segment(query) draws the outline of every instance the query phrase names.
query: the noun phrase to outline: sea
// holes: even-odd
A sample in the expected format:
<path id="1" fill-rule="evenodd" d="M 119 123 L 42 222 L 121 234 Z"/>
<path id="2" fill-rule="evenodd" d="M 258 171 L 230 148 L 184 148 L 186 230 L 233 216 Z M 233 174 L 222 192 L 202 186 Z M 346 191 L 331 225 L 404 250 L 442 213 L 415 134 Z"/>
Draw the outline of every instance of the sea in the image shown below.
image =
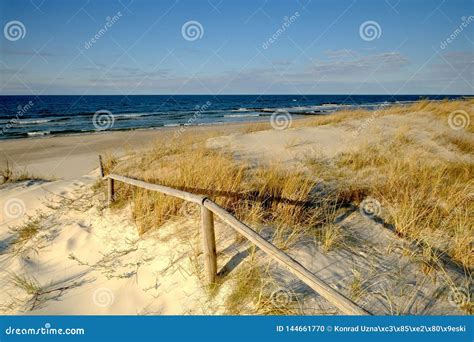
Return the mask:
<path id="1" fill-rule="evenodd" d="M 388 104 L 407 104 L 421 99 L 436 100 L 460 98 L 464 95 L 130 95 L 126 96 L 114 95 L 86 96 L 62 95 L 64 96 L 0 96 L 0 139 L 12 139 L 45 136 L 79 134 L 89 132 L 129 130 L 200 125 L 205 125 L 268 120 L 275 111 L 289 113 L 293 118 L 318 115 L 327 115 L 343 109 L 362 108 L 372 110 Z"/>

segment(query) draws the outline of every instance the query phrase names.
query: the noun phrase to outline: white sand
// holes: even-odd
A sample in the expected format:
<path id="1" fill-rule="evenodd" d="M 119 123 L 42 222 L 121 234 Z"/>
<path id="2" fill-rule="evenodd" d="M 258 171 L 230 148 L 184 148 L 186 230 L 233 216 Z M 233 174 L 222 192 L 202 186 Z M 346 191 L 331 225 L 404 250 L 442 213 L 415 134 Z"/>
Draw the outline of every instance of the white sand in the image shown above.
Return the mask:
<path id="1" fill-rule="evenodd" d="M 0 168 L 4 167 L 7 161 L 17 170 L 25 170 L 34 175 L 40 177 L 64 179 L 72 179 L 80 177 L 97 168 L 98 155 L 110 152 L 121 154 L 133 148 L 145 147 L 158 136 L 157 131 L 151 130 L 142 130 L 144 131 L 108 132 L 92 134 L 51 137 L 43 137 L 0 141 Z"/>
<path id="2" fill-rule="evenodd" d="M 77 135 L 47 137 L 7 140 L 0 140 L 0 170 L 8 163 L 17 170 L 25 170 L 36 176 L 45 178 L 70 179 L 81 177 L 97 167 L 98 163 L 98 155 L 110 152 L 121 156 L 131 150 L 138 150 L 146 148 L 151 144 L 159 141 L 172 139 L 179 127 L 167 128 L 127 131 L 105 132 Z M 246 124 L 230 124 L 226 125 L 214 125 L 191 127 L 186 127 L 186 132 L 191 131 L 198 133 L 213 130 L 217 128 L 222 131 L 231 131 Z"/>
<path id="3" fill-rule="evenodd" d="M 454 132 L 449 126 L 421 113 L 403 115 L 389 115 L 376 118 L 367 124 L 365 120 L 349 120 L 337 125 L 329 125 L 312 127 L 290 128 L 283 130 L 273 130 L 259 131 L 247 134 L 234 134 L 208 140 L 208 147 L 226 149 L 232 152 L 239 158 L 280 165 L 285 164 L 292 166 L 296 163 L 300 165 L 306 158 L 315 156 L 331 158 L 342 152 L 359 149 L 372 144 L 381 144 L 386 143 L 388 138 L 392 138 L 399 130 L 407 131 L 408 137 L 413 138 L 416 143 L 429 149 L 435 149 L 438 156 L 448 159 L 455 159 L 460 156 L 433 141 L 436 135 L 445 132 L 450 133 Z"/>
<path id="4" fill-rule="evenodd" d="M 24 183 L 6 190 L 7 200 L 14 194 L 16 199 L 24 202 L 29 215 L 33 209 L 43 211 L 46 216 L 41 222 L 41 232 L 17 254 L 8 244 L 13 235 L 7 228 L 20 219 L 2 221 L 0 235 L 1 246 L 0 265 L 1 306 L 10 306 L 5 313 L 63 314 L 202 314 L 209 311 L 205 293 L 201 283 L 193 269 L 191 245 L 197 245 L 197 226 L 187 222 L 180 223 L 193 230 L 187 237 L 192 243 L 174 236 L 176 226 L 172 224 L 161 229 L 153 235 L 140 238 L 126 211 L 112 213 L 103 207 L 103 199 L 94 197 L 88 188 L 92 179 L 88 177 L 80 180 L 39 185 L 28 185 Z M 44 293 L 34 300 L 23 290 L 13 285 L 11 281 L 12 274 L 34 277 Z M 45 207 L 40 201 L 58 208 L 53 210 Z M 2 206 L 5 201 L 2 195 Z"/>

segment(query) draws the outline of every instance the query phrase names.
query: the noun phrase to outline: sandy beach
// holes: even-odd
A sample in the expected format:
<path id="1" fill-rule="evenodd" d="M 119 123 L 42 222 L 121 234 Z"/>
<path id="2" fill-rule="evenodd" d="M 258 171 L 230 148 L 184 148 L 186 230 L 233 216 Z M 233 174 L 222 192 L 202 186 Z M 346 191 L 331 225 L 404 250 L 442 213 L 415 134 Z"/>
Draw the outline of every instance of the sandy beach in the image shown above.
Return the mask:
<path id="1" fill-rule="evenodd" d="M 446 341 L 473 342 L 474 325 L 474 20 L 472 0 L 430 1 L 391 0 L 283 1 L 165 0 L 159 1 L 3 0 L 0 11 L 0 342 L 22 340 L 128 341 L 259 342 L 269 341 L 376 342 L 382 340 L 426 342 Z"/>
<path id="2" fill-rule="evenodd" d="M 25 171 L 41 178 L 70 179 L 82 176 L 98 167 L 98 154 L 114 153 L 122 155 L 126 152 L 142 148 L 146 149 L 151 144 L 160 139 L 166 140 L 173 139 L 180 127 L 111 132 L 110 131 L 62 136 L 52 136 L 6 140 L 0 140 L 0 168 L 4 168 L 8 162 L 16 169 Z M 206 125 L 208 126 L 190 127 L 185 129 L 195 132 L 205 132 L 214 130 L 216 125 Z M 232 132 L 232 130 L 241 128 L 244 124 L 228 124 L 226 125 L 218 125 L 220 131 Z"/>
<path id="3" fill-rule="evenodd" d="M 321 186 L 345 183 L 344 179 L 325 181 L 324 170 L 336 174 L 327 161 L 355 154 L 369 146 L 388 146 L 397 140 L 397 149 L 408 148 L 404 153 L 425 160 L 472 165 L 473 155 L 442 139 L 470 139 L 467 132 L 454 132 L 444 118 L 436 119 L 436 104 L 421 111 L 415 107 L 390 109 L 374 118 L 373 113 L 349 112 L 294 121 L 284 130 L 270 128 L 268 124 L 248 124 L 190 127 L 177 139 L 174 129 L 110 132 L 95 134 L 2 141 L 3 167 L 7 158 L 13 168 L 27 171 L 34 178 L 7 182 L 0 186 L 2 214 L 0 221 L 1 309 L 6 314 L 177 314 L 268 313 L 338 314 L 338 310 L 288 273 L 277 266 L 261 251 L 252 249 L 249 243 L 236 238 L 234 232 L 222 222 L 216 221 L 218 268 L 222 274 L 219 289 L 210 297 L 203 283 L 197 208 L 179 204 L 167 220 L 160 217 L 163 207 L 169 213 L 174 207 L 162 198 L 157 202 L 151 218 L 140 208 L 143 194 L 130 195 L 119 187 L 120 205 L 108 209 L 105 200 L 104 183 L 98 180 L 98 153 L 105 156 L 107 168 L 113 167 L 114 172 L 142 179 L 154 179 L 153 172 L 164 179 L 186 176 L 185 165 L 207 165 L 204 158 L 210 158 L 207 178 L 192 180 L 191 185 L 219 189 L 221 180 L 215 178 L 221 167 L 220 158 L 231 158 L 252 165 L 250 171 L 266 165 L 295 179 L 295 189 L 303 187 L 303 175 L 315 171 Z M 300 232 L 282 245 L 272 221 L 249 221 L 260 216 L 254 207 L 243 210 L 244 220 L 259 227 L 261 234 L 283 248 L 327 283 L 373 314 L 463 314 L 467 308 L 453 303 L 453 290 L 470 288 L 470 273 L 461 267 L 459 260 L 469 264 L 472 260 L 453 254 L 436 259 L 439 266 L 432 266 L 423 256 L 395 226 L 379 218 L 391 210 L 387 199 L 368 196 L 362 203 L 353 196 L 337 212 L 333 235 L 308 235 L 308 227 L 289 216 L 290 230 L 283 233 Z M 381 206 L 376 219 L 359 208 L 369 199 Z M 266 272 L 242 288 L 242 280 L 262 268 Z M 371 162 L 371 169 L 363 170 L 368 181 L 376 184 L 378 177 Z M 238 175 L 232 167 L 226 171 L 230 180 Z M 273 296 L 282 292 L 284 308 Z M 441 243 L 435 248 L 446 248 Z"/>

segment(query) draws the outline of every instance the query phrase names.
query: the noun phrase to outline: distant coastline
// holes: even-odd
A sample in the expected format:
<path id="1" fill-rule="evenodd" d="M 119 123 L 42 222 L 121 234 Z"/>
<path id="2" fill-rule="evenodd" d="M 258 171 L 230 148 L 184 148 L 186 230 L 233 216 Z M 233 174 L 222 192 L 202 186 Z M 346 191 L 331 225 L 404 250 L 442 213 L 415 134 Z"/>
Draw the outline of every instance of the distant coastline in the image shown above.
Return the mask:
<path id="1" fill-rule="evenodd" d="M 172 96 L 162 95 L 144 95 L 122 96 L 115 95 L 81 96 L 18 96 L 0 96 L 0 140 L 91 133 L 103 131 L 120 131 L 146 129 L 156 129 L 166 127 L 178 127 L 245 122 L 264 121 L 275 112 L 288 112 L 294 119 L 310 115 L 324 115 L 343 109 L 363 109 L 372 110 L 380 106 L 397 103 L 411 103 L 420 99 L 436 100 L 461 98 L 468 95 L 290 95 L 176 95 Z"/>

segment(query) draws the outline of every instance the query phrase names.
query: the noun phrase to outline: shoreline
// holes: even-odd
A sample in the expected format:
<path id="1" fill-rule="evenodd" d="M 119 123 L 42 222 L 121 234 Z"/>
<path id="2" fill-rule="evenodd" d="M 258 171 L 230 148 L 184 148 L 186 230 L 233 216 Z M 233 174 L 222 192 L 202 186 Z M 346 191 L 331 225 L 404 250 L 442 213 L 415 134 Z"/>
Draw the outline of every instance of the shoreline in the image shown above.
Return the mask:
<path id="1" fill-rule="evenodd" d="M 211 127 L 238 126 L 242 126 L 263 123 L 270 121 L 267 119 L 271 116 L 267 116 L 265 120 L 258 120 L 235 122 L 222 122 L 208 123 L 196 125 L 169 125 L 144 128 L 139 128 L 121 129 L 97 131 L 87 131 L 74 133 L 56 134 L 48 134 L 40 136 L 35 136 L 15 138 L 0 139 L 0 144 L 8 142 L 21 141 L 29 141 L 38 139 L 64 138 L 67 137 L 83 136 L 107 134 L 114 134 L 126 132 L 162 131 L 178 130 L 184 127 L 186 131 L 191 130 L 206 129 Z M 328 114 L 308 115 L 300 115 L 301 117 L 294 118 L 294 120 L 302 120 L 319 115 L 323 116 Z"/>
<path id="2" fill-rule="evenodd" d="M 276 112 L 286 112 L 296 118 L 318 116 L 332 114 L 342 110 L 375 110 L 381 106 L 388 106 L 408 105 L 422 99 L 373 98 L 369 95 L 360 95 L 364 98 L 348 103 L 347 99 L 325 98 L 318 96 L 314 99 L 282 99 L 278 97 L 273 101 L 266 99 L 263 103 L 251 102 L 245 98 L 240 102 L 235 100 L 231 103 L 222 104 L 218 101 L 214 108 L 209 109 L 207 104 L 193 107 L 168 110 L 154 109 L 147 110 L 141 107 L 124 109 L 116 106 L 107 111 L 94 111 L 88 107 L 82 108 L 75 114 L 50 114 L 54 113 L 63 113 L 54 97 L 39 104 L 37 109 L 32 105 L 21 112 L 11 112 L 9 117 L 6 113 L 0 113 L 0 141 L 15 139 L 94 133 L 102 128 L 111 129 L 115 131 L 150 129 L 160 129 L 168 127 L 183 127 L 189 124 L 208 125 L 238 124 L 243 123 L 265 121 Z M 99 128 L 93 121 L 97 113 L 102 113 L 99 117 L 102 121 Z M 453 100 L 463 95 L 453 95 L 444 99 Z M 444 100 L 439 98 L 428 98 L 432 103 Z M 107 119 L 105 123 L 103 113 L 106 113 Z M 14 101 L 8 96 L 5 101 Z M 103 104 L 97 99 L 99 107 Z M 194 121 L 199 117 L 199 123 Z"/>
<path id="3" fill-rule="evenodd" d="M 266 122 L 271 115 L 264 115 L 261 120 L 245 120 L 233 122 L 210 122 L 197 125 L 175 124 L 151 127 L 126 128 L 110 130 L 98 130 L 82 131 L 63 133 L 57 133 L 51 134 L 51 133 L 17 137 L 12 137 L 0 139 L 0 143 L 7 141 L 12 141 L 37 139 L 83 135 L 89 135 L 135 131 L 165 130 L 170 129 L 179 129 L 184 127 L 189 128 L 193 128 L 215 126 L 238 125 Z M 319 115 L 327 115 L 318 113 L 319 114 L 294 114 L 294 116 L 301 116 L 294 119 L 301 119 L 312 116 Z M 32 132 L 35 133 L 44 133 L 42 132 Z"/>
<path id="4" fill-rule="evenodd" d="M 159 139 L 180 139 L 173 135 L 184 127 L 186 132 L 207 132 L 217 128 L 224 133 L 230 134 L 235 130 L 243 127 L 269 121 L 247 121 L 249 122 L 214 124 L 194 126 L 180 126 L 124 130 L 92 132 L 64 135 L 55 135 L 25 138 L 0 140 L 0 170 L 6 168 L 7 164 L 15 170 L 24 171 L 35 177 L 46 178 L 73 179 L 88 174 L 97 167 L 97 159 L 99 154 L 114 153 L 119 155 L 138 148 L 147 148 L 150 144 Z"/>

